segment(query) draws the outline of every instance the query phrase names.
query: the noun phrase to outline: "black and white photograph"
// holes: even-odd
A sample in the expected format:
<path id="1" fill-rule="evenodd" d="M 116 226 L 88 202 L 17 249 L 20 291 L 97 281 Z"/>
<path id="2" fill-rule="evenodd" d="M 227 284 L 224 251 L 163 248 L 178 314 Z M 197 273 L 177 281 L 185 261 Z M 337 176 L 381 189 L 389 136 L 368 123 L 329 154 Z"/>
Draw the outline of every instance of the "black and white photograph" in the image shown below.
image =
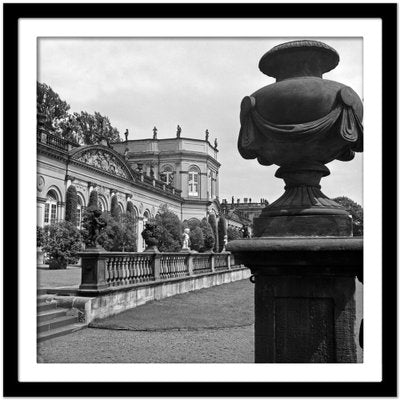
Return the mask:
<path id="1" fill-rule="evenodd" d="M 165 38 L 39 38 L 38 45 L 37 117 L 38 325 L 38 362 L 141 363 L 362 362 L 362 239 L 363 231 L 362 162 L 363 140 L 363 38 L 273 38 L 239 39 Z M 286 253 L 294 251 L 296 256 L 288 262 Z M 254 298 L 254 287 L 261 298 Z M 321 276 L 313 277 L 317 267 Z M 255 331 L 257 315 L 261 320 Z"/>
<path id="2" fill-rule="evenodd" d="M 382 122 L 387 116 L 381 78 L 388 79 L 380 65 L 382 48 L 380 20 L 334 19 L 268 19 L 251 19 L 153 18 L 144 12 L 140 18 L 25 19 L 19 21 L 19 140 L 18 144 L 19 194 L 28 206 L 19 209 L 19 226 L 25 239 L 19 243 L 18 308 L 19 374 L 21 382 L 110 382 L 141 383 L 166 382 L 296 383 L 379 382 L 386 353 L 381 345 L 386 331 L 377 321 L 388 318 L 384 289 L 383 234 L 382 194 L 385 190 Z"/>

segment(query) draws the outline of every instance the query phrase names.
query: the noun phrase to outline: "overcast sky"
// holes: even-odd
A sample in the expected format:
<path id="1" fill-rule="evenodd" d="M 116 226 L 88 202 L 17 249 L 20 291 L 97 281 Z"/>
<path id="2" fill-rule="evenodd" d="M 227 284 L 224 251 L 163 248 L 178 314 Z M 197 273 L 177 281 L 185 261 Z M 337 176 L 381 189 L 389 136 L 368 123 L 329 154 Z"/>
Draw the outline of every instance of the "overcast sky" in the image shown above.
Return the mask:
<path id="1" fill-rule="evenodd" d="M 262 197 L 271 202 L 277 199 L 283 192 L 284 181 L 273 176 L 278 166 L 263 167 L 254 160 L 243 160 L 237 150 L 237 140 L 240 126 L 239 119 L 240 103 L 243 97 L 266 85 L 273 83 L 274 79 L 262 74 L 258 69 L 258 63 L 263 54 L 277 44 L 298 38 L 271 38 L 177 39 L 173 38 L 149 39 L 128 38 L 116 39 L 93 38 L 89 39 L 58 39 L 47 38 L 39 40 L 38 80 L 51 86 L 71 107 L 71 112 L 84 110 L 92 113 L 96 111 L 109 117 L 112 123 L 122 134 L 127 127 L 130 133 L 129 139 L 152 138 L 152 127 L 157 125 L 159 138 L 175 137 L 177 123 L 182 127 L 182 136 L 203 139 L 205 130 L 209 129 L 211 142 L 218 138 L 220 170 L 220 198 L 247 197 L 255 201 Z M 362 38 L 315 38 L 328 44 L 337 50 L 340 56 L 340 63 L 334 70 L 324 75 L 326 79 L 335 80 L 350 86 L 363 98 Z M 322 179 L 321 183 L 323 192 L 330 197 L 346 195 L 362 205 L 362 154 L 357 153 L 355 159 L 347 163 L 335 161 L 327 165 L 332 175 Z"/>

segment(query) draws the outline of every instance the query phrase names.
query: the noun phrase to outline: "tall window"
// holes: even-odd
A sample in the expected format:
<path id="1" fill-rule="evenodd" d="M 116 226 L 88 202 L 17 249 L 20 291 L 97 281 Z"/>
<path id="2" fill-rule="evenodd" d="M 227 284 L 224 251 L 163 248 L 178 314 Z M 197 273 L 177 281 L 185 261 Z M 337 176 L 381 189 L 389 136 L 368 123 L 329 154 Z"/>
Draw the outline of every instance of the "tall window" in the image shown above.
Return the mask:
<path id="1" fill-rule="evenodd" d="M 107 208 L 105 200 L 102 196 L 99 196 L 98 199 L 98 209 L 99 207 L 100 211 L 105 212 L 107 211 Z"/>
<path id="2" fill-rule="evenodd" d="M 200 176 L 198 169 L 194 167 L 193 167 L 189 169 L 188 178 L 188 195 L 191 196 L 199 196 L 199 174 Z"/>
<path id="3" fill-rule="evenodd" d="M 52 191 L 49 191 L 47 195 L 47 199 L 45 204 L 44 217 L 44 224 L 46 225 L 55 223 L 57 220 L 57 196 L 55 192 L 51 190 Z"/>
<path id="4" fill-rule="evenodd" d="M 161 176 L 160 175 L 161 180 L 167 184 L 169 184 L 173 185 L 174 173 L 172 167 L 168 166 L 165 166 L 162 171 Z"/>

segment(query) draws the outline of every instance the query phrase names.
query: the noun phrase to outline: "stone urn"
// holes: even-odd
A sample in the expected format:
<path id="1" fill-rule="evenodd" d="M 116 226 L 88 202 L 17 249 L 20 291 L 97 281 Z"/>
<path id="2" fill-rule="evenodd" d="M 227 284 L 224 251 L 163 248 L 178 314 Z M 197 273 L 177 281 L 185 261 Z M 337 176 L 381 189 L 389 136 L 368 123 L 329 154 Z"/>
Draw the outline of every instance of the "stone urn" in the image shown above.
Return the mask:
<path id="1" fill-rule="evenodd" d="M 285 181 L 285 193 L 273 203 L 266 206 L 258 219 L 254 222 L 254 233 L 256 237 L 281 236 L 352 236 L 352 219 L 344 208 L 323 194 L 320 189 L 320 179 L 330 174 L 329 169 L 324 165 L 334 160 L 349 161 L 354 158 L 354 152 L 361 152 L 363 148 L 363 107 L 361 99 L 351 88 L 341 83 L 324 79 L 323 74 L 335 68 L 339 62 L 339 55 L 333 48 L 319 41 L 307 40 L 300 40 L 281 44 L 273 48 L 262 57 L 259 63 L 259 68 L 264 74 L 276 78 L 276 83 L 264 87 L 242 100 L 240 115 L 241 127 L 238 142 L 239 153 L 246 159 L 257 159 L 260 164 L 268 166 L 274 164 L 279 166 L 275 176 Z"/>

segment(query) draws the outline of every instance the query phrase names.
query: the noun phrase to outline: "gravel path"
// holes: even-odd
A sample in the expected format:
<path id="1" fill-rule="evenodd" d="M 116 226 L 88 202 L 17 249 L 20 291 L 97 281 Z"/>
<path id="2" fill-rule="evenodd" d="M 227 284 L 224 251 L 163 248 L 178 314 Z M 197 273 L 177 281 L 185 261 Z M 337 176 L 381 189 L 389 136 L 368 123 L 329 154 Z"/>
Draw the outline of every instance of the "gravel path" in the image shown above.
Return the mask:
<path id="1" fill-rule="evenodd" d="M 88 328 L 68 335 L 43 342 L 38 345 L 38 361 L 50 363 L 254 363 L 254 335 L 253 286 L 248 279 L 169 298 L 147 304 L 93 324 L 97 328 Z"/>
<path id="2" fill-rule="evenodd" d="M 49 340 L 39 345 L 38 353 L 38 361 L 50 363 L 254 363 L 254 352 L 253 326 L 239 328 L 227 328 L 218 330 L 186 331 L 141 332 L 108 330 L 88 328 L 63 337 Z"/>

